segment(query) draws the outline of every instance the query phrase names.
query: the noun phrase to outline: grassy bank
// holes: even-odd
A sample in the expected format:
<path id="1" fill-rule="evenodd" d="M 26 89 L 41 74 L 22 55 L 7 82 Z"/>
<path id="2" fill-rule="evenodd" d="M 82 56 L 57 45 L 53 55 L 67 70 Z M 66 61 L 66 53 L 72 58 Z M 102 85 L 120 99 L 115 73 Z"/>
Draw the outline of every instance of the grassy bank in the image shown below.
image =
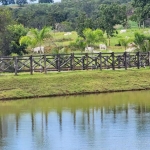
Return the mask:
<path id="1" fill-rule="evenodd" d="M 110 92 L 117 91 L 139 90 L 150 89 L 150 82 L 149 78 L 150 74 L 150 70 L 148 69 L 134 69 L 130 70 L 119 70 L 111 71 L 113 70 L 97 71 L 77 71 L 71 72 L 51 73 L 45 74 L 35 73 L 34 75 L 24 74 L 19 74 L 19 76 L 16 76 L 8 74 L 1 74 L 0 77 L 0 99 L 12 99 L 23 98 L 48 96 L 63 95 L 73 94 L 92 93 Z"/>

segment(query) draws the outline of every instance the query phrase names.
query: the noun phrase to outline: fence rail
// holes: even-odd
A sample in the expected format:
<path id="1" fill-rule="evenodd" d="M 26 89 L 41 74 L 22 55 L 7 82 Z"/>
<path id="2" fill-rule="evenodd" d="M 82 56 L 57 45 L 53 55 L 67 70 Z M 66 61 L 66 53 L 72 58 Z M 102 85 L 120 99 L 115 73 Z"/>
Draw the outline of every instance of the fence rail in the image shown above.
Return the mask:
<path id="1" fill-rule="evenodd" d="M 106 69 L 112 69 L 112 70 L 124 68 L 125 69 L 135 67 L 139 69 L 142 67 L 150 66 L 150 52 L 142 53 L 144 52 L 128 53 L 127 52 L 121 53 L 117 53 L 111 52 L 113 53 L 82 53 L 78 54 L 74 53 L 68 54 L 53 54 L 49 55 L 23 56 L 22 57 L 18 56 L 12 57 L 0 56 L 0 72 L 8 72 L 15 73 L 16 76 L 19 72 L 30 72 L 30 74 L 33 74 L 33 72 L 43 72 L 47 73 L 49 71 L 56 71 L 60 72 L 61 71 L 78 70 L 99 69 L 101 70 Z"/>

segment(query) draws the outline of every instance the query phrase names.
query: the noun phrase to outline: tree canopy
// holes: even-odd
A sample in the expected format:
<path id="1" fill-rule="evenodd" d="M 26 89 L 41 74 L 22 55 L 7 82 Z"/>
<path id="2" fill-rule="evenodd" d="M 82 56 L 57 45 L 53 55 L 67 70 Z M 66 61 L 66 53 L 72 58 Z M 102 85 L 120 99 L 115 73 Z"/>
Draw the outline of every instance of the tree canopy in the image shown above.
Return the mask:
<path id="1" fill-rule="evenodd" d="M 14 53 L 20 55 L 27 54 L 26 47 L 27 49 L 27 45 L 26 44 L 20 45 L 19 42 L 20 37 L 24 36 L 28 33 L 28 29 L 26 28 L 24 28 L 24 26 L 20 24 L 21 25 L 17 25 L 18 24 L 14 25 L 10 25 L 7 27 L 10 38 L 10 42 L 9 44 L 10 46 L 8 55 L 9 54 Z"/>
<path id="2" fill-rule="evenodd" d="M 134 11 L 134 15 L 133 19 L 138 22 L 139 26 L 140 27 L 143 22 L 143 26 L 144 26 L 144 22 L 150 15 L 150 0 L 133 0 L 132 5 L 135 9 Z"/>
<path id="3" fill-rule="evenodd" d="M 85 38 L 85 42 L 87 45 L 88 46 L 92 46 L 94 43 L 99 42 L 105 42 L 105 38 L 104 38 L 102 30 L 98 29 L 94 30 L 89 29 L 91 28 L 87 28 L 83 30 L 83 34 Z"/>
<path id="4" fill-rule="evenodd" d="M 113 27 L 117 24 L 123 24 L 123 26 L 126 22 L 126 8 L 125 6 L 121 6 L 117 4 L 113 3 L 115 4 L 107 5 L 105 4 L 100 6 L 100 17 L 98 18 L 98 22 L 101 29 L 102 29 L 106 32 L 108 37 L 113 36 L 114 32 L 116 29 Z"/>
<path id="5" fill-rule="evenodd" d="M 10 47 L 9 42 L 10 44 L 10 38 L 11 38 L 8 32 L 8 28 L 7 30 L 8 25 L 13 24 L 14 24 L 14 22 L 11 14 L 12 14 L 10 9 L 2 7 L 0 9 L 0 54 L 2 55 L 6 55 L 10 52 L 8 52 Z"/>
<path id="6" fill-rule="evenodd" d="M 149 51 L 150 47 L 150 36 L 147 36 L 140 33 L 136 32 L 134 36 L 135 36 L 134 43 L 136 44 L 138 52 L 139 51 L 140 51 L 144 52 Z"/>

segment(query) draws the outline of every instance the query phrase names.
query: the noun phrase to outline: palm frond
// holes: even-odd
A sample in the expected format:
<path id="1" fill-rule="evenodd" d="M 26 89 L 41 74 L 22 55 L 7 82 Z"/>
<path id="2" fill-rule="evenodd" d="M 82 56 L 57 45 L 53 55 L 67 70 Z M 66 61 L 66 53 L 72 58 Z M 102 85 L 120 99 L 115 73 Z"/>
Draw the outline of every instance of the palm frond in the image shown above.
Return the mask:
<path id="1" fill-rule="evenodd" d="M 40 29 L 39 36 L 41 39 L 41 40 L 48 36 L 48 35 L 50 32 L 50 28 L 46 27 L 44 27 L 41 31 Z"/>
<path id="2" fill-rule="evenodd" d="M 23 42 L 28 45 L 31 45 L 33 47 L 39 45 L 37 46 L 41 46 L 42 43 L 45 38 L 50 39 L 51 37 L 51 39 L 53 38 L 50 33 L 51 29 L 52 28 L 45 27 L 44 28 L 40 30 L 36 29 L 31 29 L 26 37 L 20 39 L 20 43 L 24 43 Z"/>
<path id="3" fill-rule="evenodd" d="M 33 42 L 31 42 L 31 37 L 27 36 L 22 36 L 19 40 L 19 44 L 22 45 L 24 44 L 29 45 Z"/>
<path id="4" fill-rule="evenodd" d="M 39 30 L 37 29 L 31 29 L 30 32 L 31 36 L 33 36 L 35 38 L 39 39 Z"/>

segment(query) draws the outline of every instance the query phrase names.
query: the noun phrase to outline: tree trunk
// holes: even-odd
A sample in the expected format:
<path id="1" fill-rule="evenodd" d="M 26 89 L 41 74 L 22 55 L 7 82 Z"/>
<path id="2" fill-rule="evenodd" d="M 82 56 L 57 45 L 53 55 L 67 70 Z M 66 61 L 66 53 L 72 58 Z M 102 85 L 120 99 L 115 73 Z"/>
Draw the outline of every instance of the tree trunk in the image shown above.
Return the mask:
<path id="1" fill-rule="evenodd" d="M 139 30 L 141 27 L 141 25 L 140 20 L 138 24 Z"/>
<path id="2" fill-rule="evenodd" d="M 108 42 L 108 46 L 110 46 L 110 38 L 108 34 L 107 33 Z"/>
<path id="3" fill-rule="evenodd" d="M 110 46 L 110 37 L 108 37 L 108 46 Z"/>
<path id="4" fill-rule="evenodd" d="M 143 20 L 143 28 L 145 28 L 145 22 Z"/>

